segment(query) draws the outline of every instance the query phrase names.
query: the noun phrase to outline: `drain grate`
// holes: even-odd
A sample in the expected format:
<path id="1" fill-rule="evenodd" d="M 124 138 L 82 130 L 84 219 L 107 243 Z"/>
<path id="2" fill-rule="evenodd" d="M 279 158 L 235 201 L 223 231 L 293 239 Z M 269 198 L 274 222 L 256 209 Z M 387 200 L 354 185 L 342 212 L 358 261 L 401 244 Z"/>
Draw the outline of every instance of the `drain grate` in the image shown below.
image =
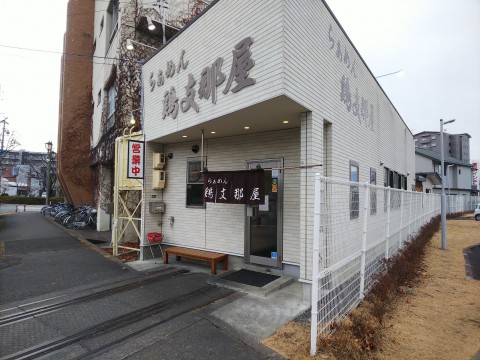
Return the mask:
<path id="1" fill-rule="evenodd" d="M 472 278 L 476 280 L 480 280 L 480 244 L 478 244 L 468 248 L 463 251 L 466 264 L 467 275 Z"/>
<path id="2" fill-rule="evenodd" d="M 279 278 L 280 276 L 252 271 L 244 269 L 242 269 L 221 277 L 224 279 L 235 282 L 247 285 L 258 287 L 262 287 Z"/>

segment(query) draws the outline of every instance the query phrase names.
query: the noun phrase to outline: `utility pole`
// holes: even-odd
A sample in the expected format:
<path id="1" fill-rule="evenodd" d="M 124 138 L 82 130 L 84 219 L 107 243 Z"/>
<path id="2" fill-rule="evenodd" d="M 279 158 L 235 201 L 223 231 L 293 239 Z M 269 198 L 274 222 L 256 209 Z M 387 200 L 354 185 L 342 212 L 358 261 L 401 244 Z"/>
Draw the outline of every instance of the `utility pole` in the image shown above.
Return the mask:
<path id="1" fill-rule="evenodd" d="M 447 249 L 446 221 L 446 204 L 445 183 L 445 178 L 444 155 L 444 125 L 451 123 L 455 121 L 455 119 L 450 120 L 444 122 L 444 120 L 440 118 L 441 153 L 441 177 L 442 181 L 441 194 L 441 227 L 442 249 L 445 250 Z"/>
<path id="2" fill-rule="evenodd" d="M 51 163 L 51 157 L 52 147 L 53 145 L 51 141 L 49 141 L 45 144 L 48 154 L 47 162 L 48 160 L 47 167 L 46 187 L 46 205 L 49 205 L 50 191 L 50 183 Z"/>
<path id="3" fill-rule="evenodd" d="M 0 120 L 1 123 L 3 123 L 2 136 L 1 142 L 0 159 L 0 194 L 3 193 L 3 184 L 2 180 L 3 172 L 3 166 L 4 148 L 4 138 L 6 130 L 7 132 L 9 131 L 5 129 L 6 124 L 9 124 L 5 121 L 9 118 L 7 117 L 6 117 L 2 120 Z"/>

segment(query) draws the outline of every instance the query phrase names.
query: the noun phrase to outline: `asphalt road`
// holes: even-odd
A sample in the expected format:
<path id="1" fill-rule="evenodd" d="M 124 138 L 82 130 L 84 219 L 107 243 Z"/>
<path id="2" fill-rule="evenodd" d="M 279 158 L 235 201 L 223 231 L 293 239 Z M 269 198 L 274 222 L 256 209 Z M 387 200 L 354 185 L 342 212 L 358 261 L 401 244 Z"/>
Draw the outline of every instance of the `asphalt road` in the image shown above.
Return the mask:
<path id="1" fill-rule="evenodd" d="M 0 214 L 0 241 L 4 242 L 7 258 L 0 261 L 0 358 L 4 359 L 45 357 L 66 359 L 85 358 L 118 359 L 260 359 L 281 358 L 277 354 L 210 314 L 241 296 L 226 289 L 207 284 L 211 276 L 165 266 L 153 272 L 137 272 L 119 261 L 104 257 L 88 245 L 69 235 L 64 229 L 37 213 Z"/>

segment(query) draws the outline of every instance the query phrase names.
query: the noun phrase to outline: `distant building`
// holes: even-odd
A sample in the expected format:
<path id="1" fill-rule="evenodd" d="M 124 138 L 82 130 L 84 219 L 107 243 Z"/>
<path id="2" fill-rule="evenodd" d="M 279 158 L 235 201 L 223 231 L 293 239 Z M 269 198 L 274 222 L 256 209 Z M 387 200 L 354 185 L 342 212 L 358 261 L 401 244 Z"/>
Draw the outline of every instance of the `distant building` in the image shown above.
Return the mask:
<path id="1" fill-rule="evenodd" d="M 444 155 L 458 160 L 465 163 L 470 163 L 470 153 L 469 140 L 471 137 L 468 133 L 458 134 L 449 134 L 444 132 Z M 436 152 L 440 154 L 441 150 L 440 133 L 438 132 L 425 131 L 414 135 L 415 147 Z"/>
<path id="2" fill-rule="evenodd" d="M 45 152 L 31 152 L 23 150 L 17 151 L 10 151 L 6 153 L 2 160 L 2 193 L 5 192 L 11 195 L 25 195 L 40 196 L 42 192 L 46 191 L 45 187 L 48 163 L 48 154 Z M 51 171 L 52 177 L 52 189 L 54 189 L 56 166 L 56 157 L 54 153 L 52 157 Z M 5 189 L 4 185 L 7 180 L 9 189 Z M 11 189 L 15 186 L 15 190 Z"/>
<path id="3" fill-rule="evenodd" d="M 429 193 L 441 193 L 442 178 L 441 175 L 441 158 L 440 154 L 434 151 L 421 148 L 415 148 L 416 190 Z M 446 193 L 452 195 L 477 195 L 476 187 L 473 184 L 473 173 L 475 169 L 474 165 L 460 161 L 450 156 L 445 156 L 444 160 L 445 172 L 445 177 L 446 181 L 444 185 Z"/>

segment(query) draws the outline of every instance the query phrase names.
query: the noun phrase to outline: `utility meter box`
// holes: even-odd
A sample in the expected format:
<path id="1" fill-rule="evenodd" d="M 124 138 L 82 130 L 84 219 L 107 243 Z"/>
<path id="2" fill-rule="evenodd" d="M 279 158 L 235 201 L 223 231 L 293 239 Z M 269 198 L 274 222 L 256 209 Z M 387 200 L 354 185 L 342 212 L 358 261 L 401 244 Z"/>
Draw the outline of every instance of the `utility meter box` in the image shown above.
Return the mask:
<path id="1" fill-rule="evenodd" d="M 153 170 L 153 178 L 152 187 L 154 190 L 159 189 L 163 189 L 165 186 L 165 171 L 161 170 Z"/>
<path id="2" fill-rule="evenodd" d="M 163 202 L 149 202 L 149 212 L 154 214 L 163 213 L 165 212 L 165 203 Z"/>
<path id="3" fill-rule="evenodd" d="M 164 153 L 160 153 L 154 152 L 153 155 L 153 169 L 163 170 L 165 163 L 165 157 Z"/>

